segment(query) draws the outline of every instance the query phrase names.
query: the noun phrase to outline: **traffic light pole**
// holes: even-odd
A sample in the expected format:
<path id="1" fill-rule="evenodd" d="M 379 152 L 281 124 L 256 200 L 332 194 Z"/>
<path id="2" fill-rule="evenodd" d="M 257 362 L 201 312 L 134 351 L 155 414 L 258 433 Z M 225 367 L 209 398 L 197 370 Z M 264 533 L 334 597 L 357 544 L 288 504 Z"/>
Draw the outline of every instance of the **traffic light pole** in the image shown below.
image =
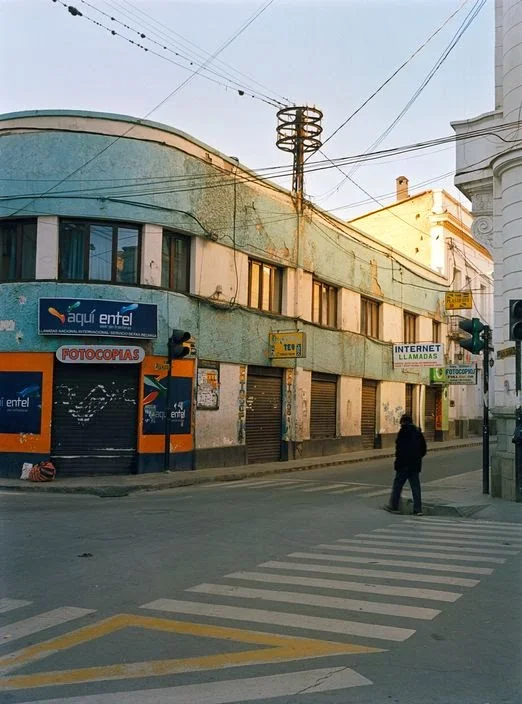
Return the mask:
<path id="1" fill-rule="evenodd" d="M 522 344 L 520 340 L 515 341 L 516 355 L 515 359 L 516 369 L 515 383 L 516 393 L 516 404 L 515 427 L 515 433 L 513 439 L 515 446 L 515 498 L 517 502 L 522 502 L 522 408 L 521 404 L 522 378 L 522 357 L 521 348 Z"/>
<path id="2" fill-rule="evenodd" d="M 170 424 L 171 416 L 171 384 L 173 355 L 173 344 L 171 339 L 168 340 L 168 366 L 167 383 L 165 407 L 165 431 L 164 466 L 164 471 L 170 471 L 170 436 L 171 422 Z"/>
<path id="3" fill-rule="evenodd" d="M 489 367 L 491 330 L 489 326 L 485 326 L 483 333 L 484 346 L 483 351 L 483 429 L 482 433 L 483 439 L 483 494 L 489 494 L 489 468 L 490 461 L 489 457 L 490 451 L 489 442 L 490 438 L 489 431 Z"/>

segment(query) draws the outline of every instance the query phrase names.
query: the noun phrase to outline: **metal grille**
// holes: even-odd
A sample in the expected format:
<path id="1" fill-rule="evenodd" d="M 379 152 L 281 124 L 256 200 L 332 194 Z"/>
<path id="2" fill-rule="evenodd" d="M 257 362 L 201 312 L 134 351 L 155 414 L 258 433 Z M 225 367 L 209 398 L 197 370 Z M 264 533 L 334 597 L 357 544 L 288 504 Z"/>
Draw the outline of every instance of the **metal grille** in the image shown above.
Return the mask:
<path id="1" fill-rule="evenodd" d="M 99 474 L 131 474 L 135 469 L 137 434 L 137 407 L 139 372 L 139 365 L 75 365 L 56 362 L 54 374 L 52 433 L 52 458 L 59 476 L 75 476 Z"/>
<path id="2" fill-rule="evenodd" d="M 415 388 L 413 384 L 405 384 L 405 413 L 409 414 L 413 419 L 413 393 Z"/>
<path id="3" fill-rule="evenodd" d="M 282 371 L 278 369 L 250 367 L 248 371 L 247 382 L 246 429 L 247 461 L 253 463 L 279 461 L 281 457 L 281 429 L 282 407 Z"/>
<path id="4" fill-rule="evenodd" d="M 332 438 L 336 437 L 337 423 L 337 376 L 313 373 L 311 385 L 311 401 L 310 434 L 312 439 L 327 438 Z"/>
<path id="5" fill-rule="evenodd" d="M 362 385 L 361 427 L 362 444 L 364 448 L 373 448 L 375 444 L 376 418 L 377 382 L 370 380 L 363 380 Z"/>

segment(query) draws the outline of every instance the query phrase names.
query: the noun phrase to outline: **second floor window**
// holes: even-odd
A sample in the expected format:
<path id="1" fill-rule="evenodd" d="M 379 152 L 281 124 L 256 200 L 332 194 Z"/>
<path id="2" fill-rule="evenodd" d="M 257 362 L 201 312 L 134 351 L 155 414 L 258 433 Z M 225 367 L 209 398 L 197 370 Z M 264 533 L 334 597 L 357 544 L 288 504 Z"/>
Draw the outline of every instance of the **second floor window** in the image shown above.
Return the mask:
<path id="1" fill-rule="evenodd" d="M 416 337 L 417 317 L 416 315 L 408 312 L 404 312 L 404 336 L 403 342 L 408 343 L 413 343 L 417 341 Z"/>
<path id="2" fill-rule="evenodd" d="M 0 222 L 0 282 L 7 282 L 21 280 L 31 280 L 35 278 L 36 258 L 36 221 L 18 220 L 5 220 Z"/>
<path id="3" fill-rule="evenodd" d="M 332 286 L 314 279 L 313 281 L 312 302 L 312 318 L 313 322 L 326 326 L 333 327 L 337 327 L 337 295 L 338 289 Z"/>
<path id="4" fill-rule="evenodd" d="M 106 222 L 70 221 L 62 221 L 60 227 L 60 249 L 59 276 L 60 280 L 87 281 L 105 281 L 115 283 L 137 284 L 139 280 L 140 227 L 129 224 L 118 224 Z"/>
<path id="5" fill-rule="evenodd" d="M 190 255 L 190 238 L 175 232 L 164 231 L 162 243 L 162 271 L 161 276 L 163 288 L 185 293 L 189 293 Z"/>
<path id="6" fill-rule="evenodd" d="M 363 297 L 361 297 L 361 334 L 378 339 L 379 339 L 380 309 L 380 303 L 377 301 Z"/>
<path id="7" fill-rule="evenodd" d="M 260 261 L 249 259 L 249 285 L 248 306 L 269 312 L 281 313 L 281 293 L 282 277 L 280 268 Z"/>
<path id="8" fill-rule="evenodd" d="M 437 321 L 433 320 L 432 323 L 432 342 L 439 343 L 441 342 L 441 323 Z"/>

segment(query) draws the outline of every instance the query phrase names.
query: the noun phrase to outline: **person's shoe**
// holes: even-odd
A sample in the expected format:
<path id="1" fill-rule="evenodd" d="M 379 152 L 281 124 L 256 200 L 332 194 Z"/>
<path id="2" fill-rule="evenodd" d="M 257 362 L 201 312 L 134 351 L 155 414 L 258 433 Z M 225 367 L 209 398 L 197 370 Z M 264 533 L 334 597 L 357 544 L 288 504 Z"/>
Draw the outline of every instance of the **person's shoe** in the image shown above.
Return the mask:
<path id="1" fill-rule="evenodd" d="M 417 511 L 419 512 L 413 512 L 413 516 L 422 516 L 424 515 L 422 511 Z"/>
<path id="2" fill-rule="evenodd" d="M 401 512 L 397 509 L 394 509 L 388 505 L 383 506 L 383 508 L 385 511 L 396 514 L 398 514 Z"/>

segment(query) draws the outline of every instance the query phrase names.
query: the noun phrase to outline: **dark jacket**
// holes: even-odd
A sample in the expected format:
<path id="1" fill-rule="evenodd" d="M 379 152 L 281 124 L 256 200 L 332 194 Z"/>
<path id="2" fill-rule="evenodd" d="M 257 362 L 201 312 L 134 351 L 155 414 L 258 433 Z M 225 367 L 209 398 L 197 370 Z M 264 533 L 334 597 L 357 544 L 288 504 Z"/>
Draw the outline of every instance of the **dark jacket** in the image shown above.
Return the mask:
<path id="1" fill-rule="evenodd" d="M 397 436 L 396 441 L 395 470 L 407 470 L 413 472 L 420 472 L 422 467 L 422 459 L 427 451 L 425 439 L 420 429 L 411 423 L 402 424 Z"/>

